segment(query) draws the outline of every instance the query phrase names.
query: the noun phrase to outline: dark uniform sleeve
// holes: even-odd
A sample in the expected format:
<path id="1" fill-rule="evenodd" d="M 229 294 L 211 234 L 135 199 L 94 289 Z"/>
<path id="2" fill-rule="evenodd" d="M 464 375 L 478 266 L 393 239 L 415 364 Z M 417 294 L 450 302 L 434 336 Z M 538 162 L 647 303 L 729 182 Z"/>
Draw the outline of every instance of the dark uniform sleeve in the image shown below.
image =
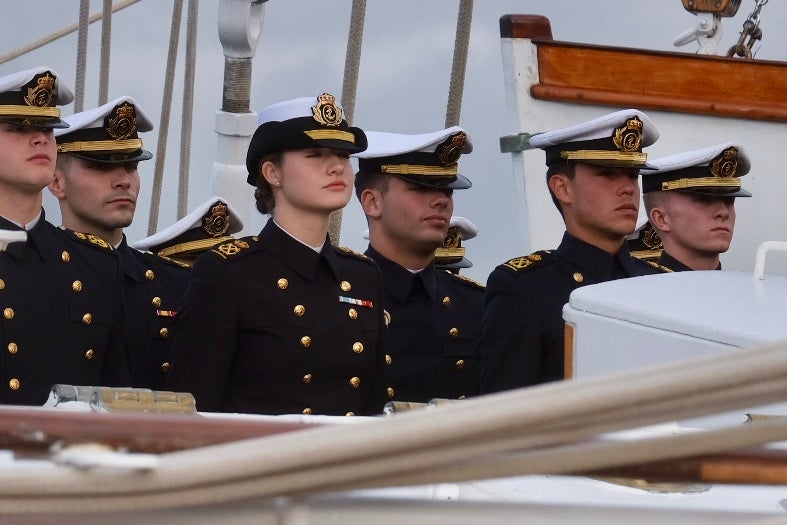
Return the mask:
<path id="1" fill-rule="evenodd" d="M 539 383 L 544 365 L 540 325 L 540 313 L 526 293 L 519 279 L 500 269 L 496 269 L 490 274 L 485 293 L 481 332 L 478 344 L 478 354 L 480 358 L 481 378 L 481 394 L 512 389 Z"/>
<path id="2" fill-rule="evenodd" d="M 220 411 L 222 404 L 222 398 L 231 369 L 239 336 L 239 302 L 236 290 L 230 278 L 230 269 L 214 254 L 207 252 L 198 259 L 175 320 L 171 367 L 168 379 L 168 388 L 175 391 L 190 392 L 195 396 L 197 409 L 201 411 Z"/>

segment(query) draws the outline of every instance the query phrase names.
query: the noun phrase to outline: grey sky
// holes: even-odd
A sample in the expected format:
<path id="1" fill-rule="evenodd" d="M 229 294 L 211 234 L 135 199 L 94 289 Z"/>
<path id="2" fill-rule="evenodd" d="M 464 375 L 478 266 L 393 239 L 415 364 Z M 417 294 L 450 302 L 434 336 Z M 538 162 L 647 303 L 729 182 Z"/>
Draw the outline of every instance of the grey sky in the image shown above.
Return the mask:
<path id="1" fill-rule="evenodd" d="M 504 96 L 498 22 L 503 13 L 540 14 L 550 18 L 554 37 L 559 40 L 671 50 L 674 37 L 694 24 L 694 17 L 683 9 L 679 0 L 476 0 L 460 125 L 468 130 L 476 150 L 461 160 L 460 170 L 475 183 L 472 189 L 455 193 L 455 214 L 465 216 L 479 226 L 480 236 L 465 244 L 474 267 L 463 272 L 481 282 L 498 263 L 523 253 L 517 242 L 510 159 L 499 151 L 498 138 L 519 130 L 508 129 Z M 443 128 L 453 49 L 458 0 L 368 0 L 354 124 L 369 130 L 417 133 Z M 289 98 L 314 95 L 326 91 L 340 96 L 351 4 L 351 0 L 270 0 L 266 5 L 266 16 L 253 67 L 252 105 L 254 109 Z M 144 0 L 114 17 L 110 97 L 132 95 L 158 126 L 172 10 L 170 1 Z M 210 171 L 215 152 L 214 111 L 220 106 L 224 60 L 216 32 L 217 0 L 201 0 L 189 200 L 192 207 L 210 196 Z M 79 0 L 29 0 L 22 2 L 7 1 L 0 25 L 0 52 L 7 52 L 77 21 Z M 73 87 L 75 75 L 76 34 L 72 34 L 38 51 L 0 65 L 0 75 L 39 65 L 50 65 Z M 167 155 L 164 194 L 159 225 L 160 229 L 175 221 L 183 52 L 182 43 Z M 787 2 L 770 2 L 762 10 L 763 43 L 757 58 L 787 60 L 787 33 L 781 30 L 787 20 Z M 126 231 L 131 241 L 145 236 L 154 160 L 141 165 L 143 185 L 135 223 Z M 341 243 L 361 251 L 366 247 L 360 233 L 367 227 L 355 198 L 345 213 Z M 97 105 L 99 24 L 91 26 L 85 108 Z M 723 49 L 733 44 L 756 0 L 744 0 L 736 18 L 725 20 Z M 60 221 L 55 202 L 46 198 L 47 215 L 54 222 Z M 147 148 L 155 152 L 157 131 L 143 135 Z M 98 10 L 103 2 L 92 0 L 91 12 Z M 557 212 L 543 221 L 561 221 Z M 693 53 L 695 45 L 680 49 Z"/>

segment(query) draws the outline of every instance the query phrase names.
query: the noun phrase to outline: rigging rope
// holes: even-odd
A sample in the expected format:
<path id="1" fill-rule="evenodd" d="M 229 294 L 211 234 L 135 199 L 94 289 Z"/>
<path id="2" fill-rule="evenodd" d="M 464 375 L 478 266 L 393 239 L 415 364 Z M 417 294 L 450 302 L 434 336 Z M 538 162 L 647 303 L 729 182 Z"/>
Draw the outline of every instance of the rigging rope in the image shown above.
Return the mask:
<path id="1" fill-rule="evenodd" d="M 112 6 L 112 0 L 104 0 L 103 7 L 102 23 L 101 44 L 99 91 L 99 96 L 98 105 L 102 105 L 106 103 L 108 99 L 111 40 Z"/>
<path id="2" fill-rule="evenodd" d="M 175 0 L 173 7 L 173 12 L 164 87 L 158 139 L 150 208 L 149 212 L 148 235 L 155 233 L 157 229 L 163 179 L 163 173 L 166 154 L 166 150 L 169 122 L 170 118 L 175 70 L 183 6 L 183 0 Z"/>
<path id="3" fill-rule="evenodd" d="M 11 51 L 10 52 L 0 56 L 0 64 L 7 62 L 50 43 L 71 33 L 78 29 L 78 24 L 74 23 L 50 34 L 43 38 L 34 41 L 26 45 Z M 141 0 L 124 0 L 112 6 L 113 13 L 126 8 L 140 1 Z M 89 23 L 93 23 L 101 18 L 103 12 L 97 12 L 89 17 Z"/>
<path id="4" fill-rule="evenodd" d="M 457 23 L 454 53 L 448 99 L 446 112 L 445 127 L 458 125 L 460 119 L 463 90 L 469 45 L 469 41 L 473 7 L 473 0 L 460 0 Z"/>
<path id="5" fill-rule="evenodd" d="M 353 0 L 351 13 L 351 17 L 346 54 L 341 103 L 347 123 L 351 125 L 353 121 L 361 53 L 366 6 L 366 0 Z M 339 246 L 342 217 L 342 209 L 332 212 L 329 218 L 329 234 L 332 244 Z"/>
<path id="6" fill-rule="evenodd" d="M 74 112 L 78 113 L 84 110 L 85 82 L 87 47 L 87 42 L 89 23 L 89 0 L 80 0 L 77 52 L 76 63 L 75 86 L 75 97 Z"/>
<path id="7" fill-rule="evenodd" d="M 182 111 L 182 125 L 180 151 L 180 167 L 179 174 L 177 220 L 182 219 L 188 212 L 188 197 L 190 174 L 190 162 L 194 90 L 196 63 L 197 31 L 199 0 L 189 0 L 187 12 L 187 28 L 183 100 Z"/>

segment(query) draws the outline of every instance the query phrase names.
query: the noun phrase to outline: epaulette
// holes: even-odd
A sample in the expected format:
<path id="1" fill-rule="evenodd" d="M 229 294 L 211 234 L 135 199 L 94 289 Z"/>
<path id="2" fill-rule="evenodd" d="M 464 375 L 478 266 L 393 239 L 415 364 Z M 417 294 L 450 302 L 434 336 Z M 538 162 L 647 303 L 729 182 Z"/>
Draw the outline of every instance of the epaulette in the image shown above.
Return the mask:
<path id="1" fill-rule="evenodd" d="M 75 231 L 65 228 L 62 229 L 70 239 L 76 242 L 96 248 L 111 252 L 115 250 L 113 246 L 101 238 L 92 234 L 87 234 Z"/>
<path id="2" fill-rule="evenodd" d="M 511 259 L 498 267 L 506 270 L 515 275 L 520 274 L 524 271 L 543 266 L 552 262 L 555 260 L 554 255 L 552 250 L 541 250 L 526 256 L 522 256 Z"/>
<path id="3" fill-rule="evenodd" d="M 462 284 L 469 286 L 476 289 L 485 290 L 485 286 L 479 282 L 460 274 L 456 274 L 447 270 L 443 270 L 448 274 Z"/>
<path id="4" fill-rule="evenodd" d="M 669 273 L 674 273 L 674 270 L 671 269 L 665 266 L 653 261 L 648 260 L 640 259 L 641 260 L 649 265 L 662 271 L 662 272 Z"/>
<path id="5" fill-rule="evenodd" d="M 231 259 L 249 252 L 250 244 L 244 239 L 237 239 L 216 245 L 210 250 L 224 259 Z M 257 241 L 258 237 L 252 237 L 252 240 Z"/>
<path id="6" fill-rule="evenodd" d="M 374 261 L 370 258 L 363 254 L 355 251 L 348 247 L 342 246 L 340 247 L 335 247 L 336 253 L 343 255 L 352 256 L 358 259 L 368 263 L 374 264 Z"/>

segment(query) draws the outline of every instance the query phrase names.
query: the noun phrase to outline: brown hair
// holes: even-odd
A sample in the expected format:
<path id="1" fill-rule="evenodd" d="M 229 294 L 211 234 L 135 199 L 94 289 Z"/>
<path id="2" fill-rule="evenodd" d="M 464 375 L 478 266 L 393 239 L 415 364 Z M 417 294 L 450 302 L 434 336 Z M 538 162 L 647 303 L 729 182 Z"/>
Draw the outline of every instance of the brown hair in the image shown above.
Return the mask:
<path id="1" fill-rule="evenodd" d="M 260 160 L 257 166 L 256 183 L 255 197 L 257 210 L 263 214 L 271 214 L 275 206 L 275 202 L 272 187 L 261 173 L 261 167 L 267 160 L 280 167 L 283 156 L 283 152 L 277 152 L 263 156 Z"/>

